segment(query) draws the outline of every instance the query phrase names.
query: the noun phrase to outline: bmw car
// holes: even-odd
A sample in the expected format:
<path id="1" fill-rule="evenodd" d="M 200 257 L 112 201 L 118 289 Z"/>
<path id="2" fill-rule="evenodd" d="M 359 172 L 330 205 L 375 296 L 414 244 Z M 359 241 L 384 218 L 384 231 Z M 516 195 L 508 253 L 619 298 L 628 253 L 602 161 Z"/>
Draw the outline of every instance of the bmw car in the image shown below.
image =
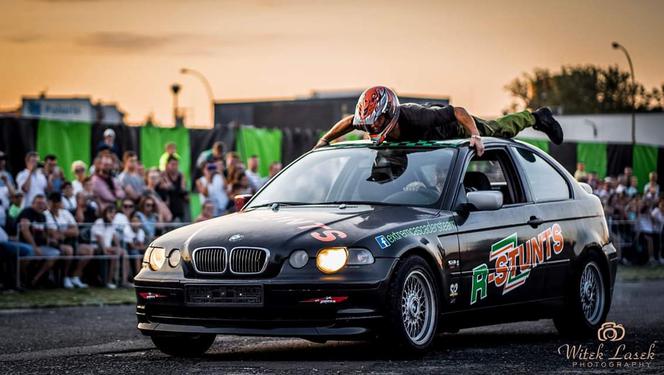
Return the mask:
<path id="1" fill-rule="evenodd" d="M 600 201 L 585 184 L 579 184 L 554 159 L 537 149 L 519 141 L 485 138 L 485 152 L 480 156 L 470 147 L 467 139 L 429 142 L 389 142 L 376 146 L 366 141 L 345 142 L 310 151 L 284 169 L 253 196 L 235 196 L 238 212 L 174 230 L 155 240 L 146 251 L 142 269 L 135 279 L 138 329 L 150 337 L 158 349 L 173 356 L 201 355 L 210 348 L 217 335 L 277 336 L 302 338 L 317 342 L 329 340 L 377 340 L 410 352 L 426 351 L 440 332 L 455 332 L 462 328 L 523 320 L 552 319 L 561 334 L 583 336 L 592 334 L 605 320 L 610 307 L 617 262 Z"/>

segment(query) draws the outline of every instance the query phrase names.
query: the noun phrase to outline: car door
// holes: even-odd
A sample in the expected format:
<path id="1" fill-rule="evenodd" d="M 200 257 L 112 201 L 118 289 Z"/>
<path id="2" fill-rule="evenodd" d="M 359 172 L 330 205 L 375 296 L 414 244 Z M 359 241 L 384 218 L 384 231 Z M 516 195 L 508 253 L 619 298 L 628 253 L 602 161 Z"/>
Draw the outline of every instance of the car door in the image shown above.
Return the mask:
<path id="1" fill-rule="evenodd" d="M 486 150 L 482 157 L 474 156 L 469 162 L 462 179 L 463 183 L 460 191 L 457 195 L 457 208 L 464 204 L 466 192 L 476 190 L 491 190 L 500 191 L 503 195 L 503 207 L 493 211 L 461 210 L 457 219 L 462 295 L 457 304 L 457 308 L 478 308 L 528 301 L 532 293 L 531 275 L 528 261 L 525 257 L 525 243 L 536 235 L 535 229 L 527 223 L 534 214 L 534 207 L 527 202 L 524 188 L 516 172 L 515 165 L 506 147 L 495 147 Z"/>
<path id="2" fill-rule="evenodd" d="M 538 275 L 538 279 L 542 279 L 542 287 L 537 291 L 539 298 L 552 298 L 564 295 L 565 281 L 569 275 L 570 270 L 569 263 L 573 256 L 573 249 L 574 243 L 580 223 L 577 219 L 583 216 L 582 208 L 572 199 L 572 189 L 570 185 L 570 179 L 565 177 L 562 168 L 549 161 L 537 153 L 522 146 L 513 146 L 511 151 L 520 175 L 525 184 L 526 195 L 529 203 L 533 208 L 533 217 L 531 221 L 533 227 L 537 233 L 537 238 L 530 250 L 534 253 L 533 265 Z M 540 257 L 536 250 L 542 253 Z"/>

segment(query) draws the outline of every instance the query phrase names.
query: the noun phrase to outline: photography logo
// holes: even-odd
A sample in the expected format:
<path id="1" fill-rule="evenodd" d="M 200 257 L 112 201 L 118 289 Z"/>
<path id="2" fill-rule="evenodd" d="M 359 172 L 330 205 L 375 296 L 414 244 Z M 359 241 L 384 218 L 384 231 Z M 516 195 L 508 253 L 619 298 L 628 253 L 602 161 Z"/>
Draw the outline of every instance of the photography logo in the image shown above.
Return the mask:
<path id="1" fill-rule="evenodd" d="M 655 358 L 655 352 L 656 346 L 655 342 L 651 343 L 647 350 L 642 350 L 638 346 L 625 343 L 623 340 L 626 334 L 624 326 L 615 322 L 605 322 L 597 331 L 597 336 L 598 344 L 585 345 L 583 344 L 564 344 L 558 347 L 558 354 L 567 359 L 574 368 L 600 369 L 605 368 L 650 368 L 650 364 Z"/>
<path id="2" fill-rule="evenodd" d="M 617 324 L 614 322 L 606 322 L 597 330 L 597 336 L 598 340 L 603 342 L 606 341 L 620 341 L 624 338 L 625 334 L 625 330 L 622 324 Z"/>

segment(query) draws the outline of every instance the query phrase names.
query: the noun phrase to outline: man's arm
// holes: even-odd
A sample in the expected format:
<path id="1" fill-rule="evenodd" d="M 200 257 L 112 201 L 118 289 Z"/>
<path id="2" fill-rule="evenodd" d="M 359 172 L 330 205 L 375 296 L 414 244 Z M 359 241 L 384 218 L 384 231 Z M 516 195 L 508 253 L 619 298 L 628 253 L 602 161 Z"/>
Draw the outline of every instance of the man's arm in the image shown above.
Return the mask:
<path id="1" fill-rule="evenodd" d="M 352 131 L 353 130 L 352 125 L 353 115 L 349 115 L 338 122 L 318 141 L 314 148 L 322 147 L 330 144 L 330 142 Z"/>
<path id="2" fill-rule="evenodd" d="M 39 247 L 36 243 L 30 229 L 31 228 L 31 224 L 29 220 L 23 217 L 20 222 L 20 230 L 23 238 L 25 242 L 32 246 L 36 255 L 41 255 L 41 251 Z"/>
<path id="3" fill-rule="evenodd" d="M 460 107 L 454 107 L 454 114 L 457 121 L 460 124 L 466 129 L 471 136 L 470 143 L 470 147 L 475 149 L 478 155 L 481 157 L 484 151 L 484 147 L 477 127 L 474 119 L 464 108 Z"/>
<path id="4" fill-rule="evenodd" d="M 32 171 L 26 172 L 28 173 L 21 172 L 17 178 L 17 184 L 23 192 L 24 193 L 28 193 L 30 189 L 31 185 L 31 181 Z"/>

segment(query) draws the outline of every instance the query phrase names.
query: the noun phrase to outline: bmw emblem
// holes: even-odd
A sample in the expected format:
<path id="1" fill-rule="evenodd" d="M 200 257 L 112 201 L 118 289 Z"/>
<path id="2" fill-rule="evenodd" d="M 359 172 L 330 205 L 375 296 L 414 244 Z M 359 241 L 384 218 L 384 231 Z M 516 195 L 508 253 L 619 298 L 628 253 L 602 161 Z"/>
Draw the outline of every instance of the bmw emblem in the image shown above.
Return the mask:
<path id="1" fill-rule="evenodd" d="M 236 235 L 232 235 L 229 239 L 230 242 L 237 242 L 243 239 L 244 237 L 244 235 L 240 234 L 234 234 Z"/>

